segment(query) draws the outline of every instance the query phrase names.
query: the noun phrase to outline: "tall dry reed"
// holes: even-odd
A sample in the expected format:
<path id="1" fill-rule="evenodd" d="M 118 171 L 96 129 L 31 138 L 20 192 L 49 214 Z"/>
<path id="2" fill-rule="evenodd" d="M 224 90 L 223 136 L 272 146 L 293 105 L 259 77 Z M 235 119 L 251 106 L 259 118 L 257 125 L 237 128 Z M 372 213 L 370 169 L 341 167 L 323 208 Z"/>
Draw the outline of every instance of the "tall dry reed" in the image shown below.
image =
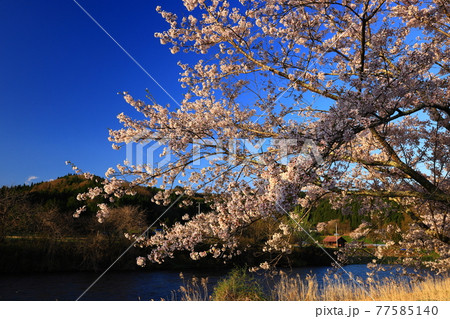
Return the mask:
<path id="1" fill-rule="evenodd" d="M 180 278 L 183 279 L 183 285 L 176 291 L 172 291 L 172 300 L 174 301 L 178 300 L 183 301 L 206 301 L 211 299 L 208 290 L 208 278 L 200 278 L 194 277 L 189 280 L 185 280 L 184 275 L 180 272 Z"/>
<path id="2" fill-rule="evenodd" d="M 325 277 L 322 285 L 320 285 L 314 276 L 309 276 L 305 279 L 302 279 L 298 276 L 293 278 L 283 275 L 272 291 L 272 299 L 284 301 L 368 301 L 372 300 L 387 301 L 405 301 L 436 300 L 441 301 L 450 300 L 450 277 L 428 277 L 423 281 L 413 281 L 405 279 L 392 280 L 392 278 L 372 282 L 368 284 L 361 281 L 346 280 L 338 277 Z"/>
<path id="3" fill-rule="evenodd" d="M 428 276 L 422 281 L 416 281 L 405 279 L 396 279 L 388 278 L 368 283 L 358 279 L 352 280 L 336 276 L 325 276 L 322 283 L 319 283 L 315 276 L 308 275 L 305 279 L 301 279 L 298 275 L 294 278 L 283 274 L 273 287 L 267 300 L 288 301 L 369 301 L 373 300 L 382 301 L 450 301 L 450 277 L 436 277 Z M 208 278 L 203 278 L 199 279 L 195 277 L 186 281 L 181 273 L 180 275 L 184 282 L 178 291 L 172 293 L 172 300 L 191 301 L 202 301 L 213 300 L 208 291 Z M 246 296 L 239 295 L 239 300 L 256 300 L 250 296 L 243 298 Z"/>

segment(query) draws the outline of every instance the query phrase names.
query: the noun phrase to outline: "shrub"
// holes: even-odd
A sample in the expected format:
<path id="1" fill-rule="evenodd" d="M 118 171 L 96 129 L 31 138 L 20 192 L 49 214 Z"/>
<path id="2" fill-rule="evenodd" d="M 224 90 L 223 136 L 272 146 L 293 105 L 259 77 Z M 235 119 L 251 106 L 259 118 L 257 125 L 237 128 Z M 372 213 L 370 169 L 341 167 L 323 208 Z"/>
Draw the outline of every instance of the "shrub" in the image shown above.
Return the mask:
<path id="1" fill-rule="evenodd" d="M 212 295 L 212 300 L 219 301 L 259 301 L 267 299 L 260 285 L 255 278 L 248 273 L 245 268 L 237 268 L 232 270 L 228 276 L 217 284 Z"/>

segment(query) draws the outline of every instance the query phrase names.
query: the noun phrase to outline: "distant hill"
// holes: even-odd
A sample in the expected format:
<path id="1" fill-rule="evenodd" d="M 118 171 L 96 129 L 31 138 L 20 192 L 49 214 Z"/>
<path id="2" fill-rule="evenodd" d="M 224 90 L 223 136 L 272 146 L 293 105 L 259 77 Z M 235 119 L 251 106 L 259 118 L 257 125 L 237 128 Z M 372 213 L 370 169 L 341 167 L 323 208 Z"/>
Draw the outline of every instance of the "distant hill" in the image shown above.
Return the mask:
<path id="1" fill-rule="evenodd" d="M 77 195 L 86 191 L 91 187 L 102 186 L 103 178 L 95 176 L 93 180 L 86 179 L 82 176 L 70 174 L 54 180 L 35 184 L 0 188 L 0 208 L 7 198 L 12 196 L 18 199 L 10 203 L 9 207 L 5 207 L 5 216 L 0 217 L 0 222 L 6 227 L 5 231 L 6 235 L 14 235 L 18 233 L 33 232 L 33 227 L 26 226 L 31 222 L 30 218 L 34 216 L 33 212 L 52 211 L 56 214 L 64 217 L 65 226 L 73 226 L 75 233 L 88 233 L 92 227 L 91 223 L 96 213 L 97 205 L 103 199 L 98 199 L 81 202 L 77 200 Z M 159 189 L 147 187 L 138 187 L 136 196 L 125 196 L 117 200 L 110 206 L 118 208 L 128 206 L 135 207 L 144 213 L 146 223 L 151 225 L 168 207 L 158 205 L 150 201 Z M 169 225 L 180 219 L 185 214 L 193 215 L 197 212 L 197 202 L 191 207 L 182 207 L 174 206 L 160 219 Z M 73 213 L 81 206 L 87 204 L 87 210 L 78 219 L 72 218 Z M 8 219 L 16 219 L 15 223 L 7 222 Z M 23 216 L 26 210 L 29 217 Z M 201 194 L 196 198 L 201 200 Z"/>

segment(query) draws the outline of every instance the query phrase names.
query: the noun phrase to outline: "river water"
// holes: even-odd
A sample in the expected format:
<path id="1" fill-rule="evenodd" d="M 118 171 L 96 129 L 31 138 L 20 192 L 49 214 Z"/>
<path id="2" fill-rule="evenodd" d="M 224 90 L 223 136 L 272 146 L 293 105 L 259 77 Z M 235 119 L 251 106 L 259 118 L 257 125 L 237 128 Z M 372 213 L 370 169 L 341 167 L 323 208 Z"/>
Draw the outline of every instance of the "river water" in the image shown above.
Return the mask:
<path id="1" fill-rule="evenodd" d="M 177 291 L 183 283 L 179 272 L 171 271 L 159 271 L 149 272 L 141 271 L 115 272 L 106 273 L 80 300 L 115 301 L 159 300 L 163 298 L 168 301 L 173 299 L 172 292 Z M 76 300 L 97 278 L 100 274 L 85 272 L 72 272 L 68 273 L 32 274 L 0 274 L 0 300 L 44 301 L 67 300 Z M 214 271 L 210 270 L 201 272 L 185 271 L 183 273 L 185 280 L 194 277 L 208 277 L 208 288 L 210 293 L 217 281 L 227 275 L 225 270 Z M 331 267 L 302 267 L 284 271 L 291 275 L 299 274 L 301 278 L 305 278 L 309 273 L 315 275 L 319 282 Z M 366 265 L 348 265 L 343 268 L 357 277 L 366 278 L 368 270 Z M 341 270 L 337 271 L 345 278 L 348 278 L 347 274 Z M 380 278 L 390 276 L 387 272 L 379 274 Z"/>

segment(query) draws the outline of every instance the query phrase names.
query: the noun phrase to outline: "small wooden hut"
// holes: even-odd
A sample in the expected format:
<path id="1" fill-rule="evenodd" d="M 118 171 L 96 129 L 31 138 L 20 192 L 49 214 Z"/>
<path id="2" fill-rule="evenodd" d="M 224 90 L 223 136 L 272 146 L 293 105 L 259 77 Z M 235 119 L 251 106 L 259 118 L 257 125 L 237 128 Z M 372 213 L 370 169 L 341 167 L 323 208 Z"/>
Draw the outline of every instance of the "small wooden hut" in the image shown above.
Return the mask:
<path id="1" fill-rule="evenodd" d="M 339 236 L 328 236 L 323 239 L 323 245 L 329 247 L 344 247 L 346 242 L 347 242 L 343 237 Z"/>

